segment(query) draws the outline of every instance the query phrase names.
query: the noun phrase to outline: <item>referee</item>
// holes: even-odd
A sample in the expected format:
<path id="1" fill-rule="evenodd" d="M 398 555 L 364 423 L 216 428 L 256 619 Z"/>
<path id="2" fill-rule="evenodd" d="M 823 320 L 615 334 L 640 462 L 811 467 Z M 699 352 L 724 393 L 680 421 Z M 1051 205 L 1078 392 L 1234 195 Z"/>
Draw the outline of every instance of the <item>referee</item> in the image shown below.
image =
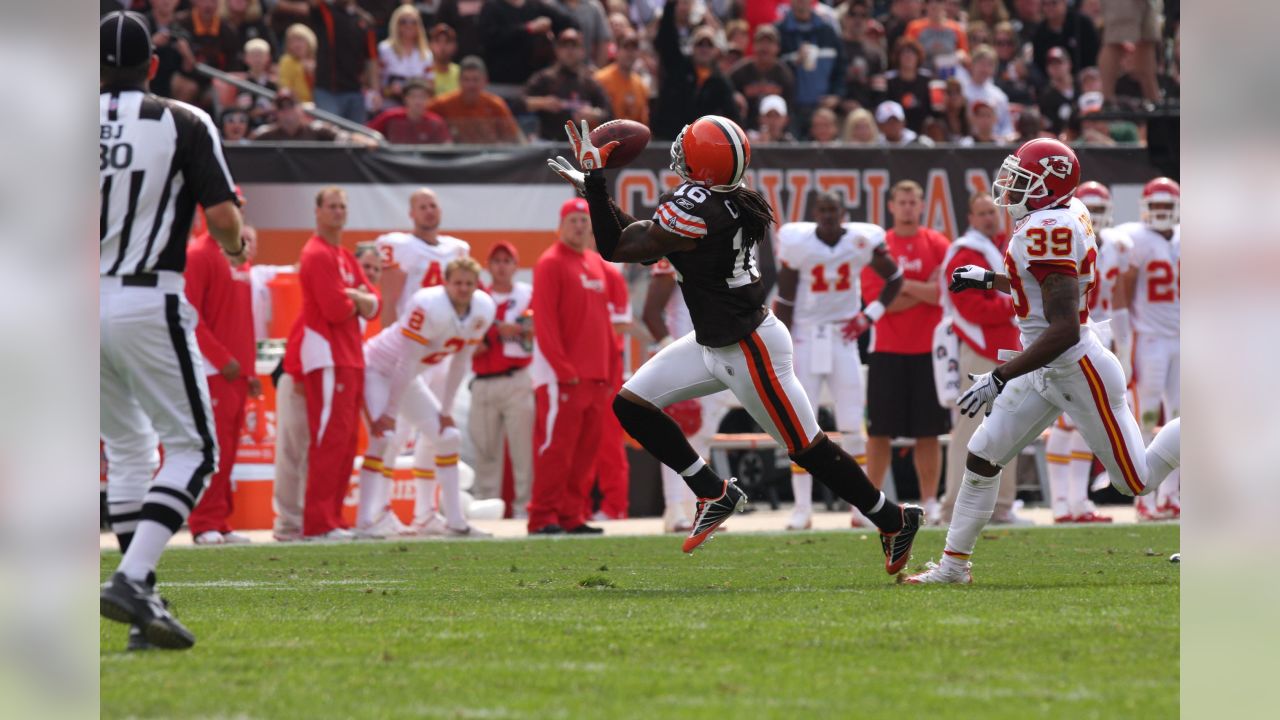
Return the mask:
<path id="1" fill-rule="evenodd" d="M 137 13 L 117 11 L 100 18 L 100 431 L 107 455 L 109 516 L 123 553 L 121 564 L 101 590 L 100 611 L 105 618 L 132 625 L 130 647 L 190 648 L 195 637 L 169 612 L 155 590 L 155 568 L 167 542 L 183 524 L 216 467 L 217 453 L 208 389 L 194 334 L 197 316 L 184 297 L 183 276 L 187 242 L 196 202 L 204 208 L 209 231 L 235 264 L 242 263 L 241 218 L 233 185 L 212 120 L 198 108 L 150 94 L 147 88 L 158 67 L 146 21 Z M 165 448 L 163 465 L 154 477 L 157 442 Z"/>

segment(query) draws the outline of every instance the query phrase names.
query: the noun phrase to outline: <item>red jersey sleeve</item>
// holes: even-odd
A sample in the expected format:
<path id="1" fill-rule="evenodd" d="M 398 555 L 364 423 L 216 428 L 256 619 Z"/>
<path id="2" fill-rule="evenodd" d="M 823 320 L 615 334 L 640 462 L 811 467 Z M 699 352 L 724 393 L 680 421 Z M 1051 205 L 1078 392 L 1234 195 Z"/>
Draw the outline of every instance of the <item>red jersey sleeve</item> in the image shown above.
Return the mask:
<path id="1" fill-rule="evenodd" d="M 305 298 L 309 297 L 315 302 L 321 315 L 327 322 L 337 323 L 352 316 L 355 311 L 355 304 L 343 291 L 346 286 L 341 277 L 336 256 L 328 252 L 304 252 L 301 262 L 299 275 Z"/>
<path id="2" fill-rule="evenodd" d="M 563 281 L 553 259 L 545 256 L 535 266 L 531 306 L 533 310 L 535 338 L 540 352 L 552 368 L 558 381 L 563 382 L 577 379 L 578 373 L 565 350 L 557 309 L 559 297 L 559 285 Z"/>
<path id="3" fill-rule="evenodd" d="M 952 293 L 950 297 L 957 313 L 964 319 L 979 325 L 990 325 L 1011 320 L 1014 315 L 1012 296 L 993 290 L 977 291 L 973 289 L 958 293 Z M 964 265 L 974 265 L 986 268 L 987 262 L 982 254 L 971 250 L 959 250 L 945 268 L 945 278 L 949 278 L 955 269 Z"/>
<path id="4" fill-rule="evenodd" d="M 202 353 L 214 366 L 213 370 L 220 370 L 230 362 L 232 355 L 228 348 L 219 341 L 212 331 L 208 316 L 209 308 L 209 296 L 212 291 L 213 274 L 217 268 L 212 264 L 220 258 L 211 256 L 206 243 L 198 241 L 190 244 L 188 248 L 187 265 L 184 275 L 186 296 L 196 311 L 199 318 L 195 331 L 197 342 Z"/>

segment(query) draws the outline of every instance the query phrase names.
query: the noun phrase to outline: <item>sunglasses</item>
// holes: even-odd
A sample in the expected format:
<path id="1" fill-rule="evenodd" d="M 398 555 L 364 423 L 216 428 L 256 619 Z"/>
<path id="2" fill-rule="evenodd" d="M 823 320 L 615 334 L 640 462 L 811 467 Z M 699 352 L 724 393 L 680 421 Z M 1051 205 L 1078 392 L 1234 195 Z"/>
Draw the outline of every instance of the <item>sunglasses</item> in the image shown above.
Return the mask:
<path id="1" fill-rule="evenodd" d="M 707 40 L 702 40 L 695 43 L 694 47 L 699 48 L 714 48 L 715 44 L 711 41 Z"/>

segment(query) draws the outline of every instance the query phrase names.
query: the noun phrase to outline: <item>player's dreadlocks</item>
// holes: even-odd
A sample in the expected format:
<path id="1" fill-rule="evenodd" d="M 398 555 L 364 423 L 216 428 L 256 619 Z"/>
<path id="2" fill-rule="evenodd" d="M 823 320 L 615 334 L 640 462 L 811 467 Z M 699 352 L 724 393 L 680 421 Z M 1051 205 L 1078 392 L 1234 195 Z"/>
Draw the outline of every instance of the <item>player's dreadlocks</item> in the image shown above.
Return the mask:
<path id="1" fill-rule="evenodd" d="M 775 222 L 775 217 L 771 206 L 761 193 L 744 185 L 740 185 L 732 191 L 730 195 L 742 211 L 741 222 L 746 235 L 759 242 L 766 238 L 770 228 Z"/>

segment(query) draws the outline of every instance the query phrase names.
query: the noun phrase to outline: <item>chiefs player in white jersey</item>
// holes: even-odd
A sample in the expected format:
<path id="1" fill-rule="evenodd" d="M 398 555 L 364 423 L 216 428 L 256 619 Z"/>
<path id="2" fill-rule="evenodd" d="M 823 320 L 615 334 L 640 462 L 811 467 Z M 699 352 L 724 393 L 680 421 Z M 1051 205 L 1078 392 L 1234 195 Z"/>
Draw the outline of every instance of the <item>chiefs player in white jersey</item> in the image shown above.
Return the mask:
<path id="1" fill-rule="evenodd" d="M 439 233 L 442 214 L 436 194 L 428 188 L 421 188 L 411 195 L 409 201 L 409 216 L 414 226 L 412 232 L 391 232 L 377 237 L 375 244 L 382 258 L 384 271 L 382 281 L 383 312 L 382 321 L 384 327 L 390 327 L 403 312 L 417 289 L 439 285 L 444 282 L 444 269 L 453 259 L 470 256 L 470 246 L 465 240 Z"/>
<path id="2" fill-rule="evenodd" d="M 397 519 L 388 511 L 390 483 L 382 465 L 394 459 L 386 454 L 397 421 L 419 432 L 419 441 L 415 449 L 415 471 L 433 462 L 439 474 L 444 519 L 435 514 L 432 495 L 419 481 L 413 530 L 417 534 L 481 537 L 488 535 L 468 525 L 463 512 L 457 466 L 462 435 L 451 419 L 452 405 L 462 380 L 470 366 L 471 356 L 494 320 L 496 307 L 489 295 L 478 291 L 480 265 L 470 257 L 453 260 L 445 267 L 445 286 L 420 289 L 412 295 L 404 316 L 365 344 L 366 377 L 364 397 L 369 439 L 361 471 L 357 534 L 369 537 L 381 537 L 401 531 Z M 440 366 L 447 366 L 443 391 L 439 398 L 429 388 L 423 373 Z"/>
<path id="3" fill-rule="evenodd" d="M 1133 245 L 1128 269 L 1121 276 L 1117 307 L 1129 309 L 1133 328 L 1133 382 L 1135 410 L 1145 435 L 1149 437 L 1161 420 L 1167 421 L 1179 416 L 1180 408 L 1180 230 L 1179 220 L 1180 186 L 1170 178 L 1161 177 L 1152 180 L 1144 187 L 1141 202 L 1141 221 L 1122 224 L 1118 229 L 1130 237 Z M 1140 519 L 1166 519 L 1179 517 L 1178 478 L 1175 474 L 1157 497 L 1143 497 L 1136 502 Z"/>
<path id="4" fill-rule="evenodd" d="M 929 562 L 925 571 L 906 578 L 910 584 L 972 582 L 970 559 L 979 534 L 992 515 L 997 495 L 999 470 L 1064 412 L 1069 414 L 1091 449 L 1106 465 L 1114 487 L 1126 495 L 1151 494 L 1179 464 L 1179 422 L 1169 423 L 1145 449 L 1138 424 L 1126 406 L 1124 373 L 1117 358 L 1102 345 L 1089 321 L 1088 295 L 1096 279 L 1097 247 L 1086 206 L 1074 197 L 1081 171 L 1074 151 L 1057 140 L 1043 138 L 1027 142 L 1004 161 L 992 188 L 997 204 L 1007 208 L 1015 222 L 1014 235 L 1005 254 L 1005 275 L 974 266 L 962 266 L 953 272 L 951 292 L 992 288 L 1012 294 L 1023 350 L 990 372 L 972 377 L 974 384 L 958 400 L 960 411 L 971 417 L 985 410 L 985 419 L 969 443 L 965 471 L 940 564 Z"/>
<path id="5" fill-rule="evenodd" d="M 688 308 L 678 288 L 675 267 L 664 257 L 653 265 L 641 318 L 655 340 L 653 351 L 656 353 L 679 338 L 693 332 L 693 325 Z M 709 458 L 711 441 L 734 402 L 731 392 L 723 391 L 671 404 L 664 410 L 680 424 L 691 445 L 700 456 Z M 697 499 L 678 473 L 666 465 L 661 465 L 664 503 L 664 529 L 668 532 L 686 532 L 693 528 L 687 511 Z"/>
<path id="6" fill-rule="evenodd" d="M 1093 181 L 1081 184 L 1074 196 L 1087 207 L 1098 245 L 1095 282 L 1088 298 L 1090 319 L 1099 324 L 1094 329 L 1103 345 L 1112 349 L 1123 366 L 1127 365 L 1130 333 L 1127 310 L 1114 310 L 1113 295 L 1119 276 L 1127 267 L 1131 243 L 1129 238 L 1112 227 L 1112 204 L 1110 191 L 1102 184 Z M 1046 456 L 1053 514 L 1055 523 L 1111 523 L 1112 518 L 1098 513 L 1095 506 L 1087 499 L 1093 456 L 1083 436 L 1078 432 L 1072 419 L 1064 413 L 1051 428 L 1046 447 Z"/>
<path id="7" fill-rule="evenodd" d="M 902 283 L 893 281 L 902 274 L 886 247 L 884 228 L 868 223 L 844 222 L 846 208 L 838 195 L 822 192 L 814 202 L 816 222 L 785 223 L 778 231 L 780 269 L 775 314 L 790 329 L 794 346 L 794 372 L 814 407 L 818 407 L 824 382 L 832 399 L 836 425 L 842 435 L 841 444 L 860 465 L 865 465 L 866 439 L 864 425 L 865 394 L 857 339 L 877 317 L 873 308 L 858 312 L 861 301 L 860 278 L 864 267 L 870 265 L 887 283 L 878 304 L 887 307 L 897 295 Z M 791 478 L 796 507 L 787 525 L 788 530 L 808 529 L 812 522 L 812 475 L 793 463 Z"/>

